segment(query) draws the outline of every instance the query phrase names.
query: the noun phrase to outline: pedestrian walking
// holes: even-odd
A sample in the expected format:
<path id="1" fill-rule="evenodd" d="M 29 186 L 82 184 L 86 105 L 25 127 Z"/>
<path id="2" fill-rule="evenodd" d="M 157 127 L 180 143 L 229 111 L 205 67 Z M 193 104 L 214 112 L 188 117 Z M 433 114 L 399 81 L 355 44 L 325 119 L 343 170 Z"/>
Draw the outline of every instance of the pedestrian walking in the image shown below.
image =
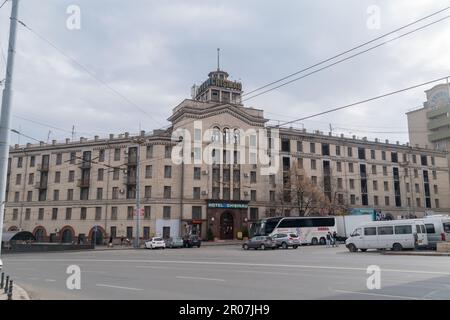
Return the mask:
<path id="1" fill-rule="evenodd" d="M 333 245 L 334 247 L 338 247 L 337 237 L 337 233 L 335 230 L 333 233 Z"/>
<path id="2" fill-rule="evenodd" d="M 326 247 L 330 247 L 331 239 L 332 237 L 331 232 L 328 232 L 326 236 Z"/>
<path id="3" fill-rule="evenodd" d="M 123 246 L 124 238 L 122 235 L 121 240 L 121 246 Z"/>

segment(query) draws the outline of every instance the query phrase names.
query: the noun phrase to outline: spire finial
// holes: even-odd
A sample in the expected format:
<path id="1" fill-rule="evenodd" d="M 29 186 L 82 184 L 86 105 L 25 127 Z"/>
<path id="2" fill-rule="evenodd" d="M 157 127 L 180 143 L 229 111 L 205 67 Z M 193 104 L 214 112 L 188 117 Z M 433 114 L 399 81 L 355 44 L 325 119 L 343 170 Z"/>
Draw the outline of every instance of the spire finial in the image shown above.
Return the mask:
<path id="1" fill-rule="evenodd" d="M 217 71 L 220 71 L 220 48 L 217 48 Z"/>

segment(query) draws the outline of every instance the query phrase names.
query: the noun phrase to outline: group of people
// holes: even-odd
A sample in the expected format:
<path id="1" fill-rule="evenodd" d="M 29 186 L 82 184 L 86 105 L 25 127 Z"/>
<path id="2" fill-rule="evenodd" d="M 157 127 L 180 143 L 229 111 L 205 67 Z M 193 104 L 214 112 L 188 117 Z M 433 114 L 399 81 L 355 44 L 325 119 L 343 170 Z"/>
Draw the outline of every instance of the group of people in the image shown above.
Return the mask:
<path id="1" fill-rule="evenodd" d="M 326 237 L 326 246 L 329 247 L 338 247 L 337 238 L 337 234 L 335 230 L 333 233 L 329 232 L 328 233 Z"/>

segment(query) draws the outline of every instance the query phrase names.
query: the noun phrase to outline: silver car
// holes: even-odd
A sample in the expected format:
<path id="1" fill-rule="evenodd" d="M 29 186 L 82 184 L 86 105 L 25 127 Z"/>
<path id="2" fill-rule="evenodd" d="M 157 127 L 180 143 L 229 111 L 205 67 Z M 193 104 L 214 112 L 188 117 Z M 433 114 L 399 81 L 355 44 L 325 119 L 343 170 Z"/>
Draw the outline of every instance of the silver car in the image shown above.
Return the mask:
<path id="1" fill-rule="evenodd" d="M 278 247 L 280 247 L 284 249 L 289 249 L 287 248 L 291 247 L 295 249 L 299 246 L 302 244 L 301 243 L 300 239 L 297 234 L 293 233 L 280 233 L 272 235 L 272 237 L 275 241 L 276 242 Z"/>

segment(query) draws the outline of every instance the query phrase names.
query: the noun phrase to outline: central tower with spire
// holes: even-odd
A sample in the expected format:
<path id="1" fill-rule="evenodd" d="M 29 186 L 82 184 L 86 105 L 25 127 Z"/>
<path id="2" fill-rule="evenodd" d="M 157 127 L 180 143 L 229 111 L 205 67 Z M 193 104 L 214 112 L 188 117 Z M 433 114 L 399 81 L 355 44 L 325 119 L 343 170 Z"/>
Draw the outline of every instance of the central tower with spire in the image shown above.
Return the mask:
<path id="1" fill-rule="evenodd" d="M 217 52 L 217 70 L 209 73 L 208 78 L 200 87 L 193 86 L 193 99 L 204 102 L 217 102 L 238 104 L 241 105 L 242 89 L 242 83 L 228 80 L 229 75 L 226 71 L 220 70 L 220 50 L 218 47 Z"/>

